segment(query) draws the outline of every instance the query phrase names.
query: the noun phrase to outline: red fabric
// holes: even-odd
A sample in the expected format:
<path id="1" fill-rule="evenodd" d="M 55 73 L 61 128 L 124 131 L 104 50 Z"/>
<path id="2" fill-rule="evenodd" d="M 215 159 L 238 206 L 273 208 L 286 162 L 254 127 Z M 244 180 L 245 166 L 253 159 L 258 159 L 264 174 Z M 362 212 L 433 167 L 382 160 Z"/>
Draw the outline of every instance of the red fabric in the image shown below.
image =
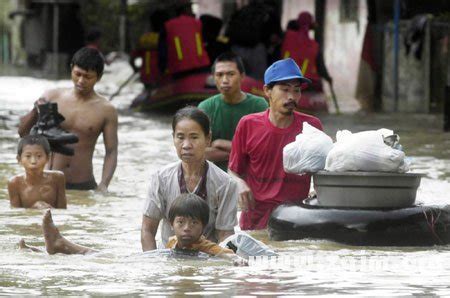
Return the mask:
<path id="1" fill-rule="evenodd" d="M 299 201 L 307 197 L 310 186 L 310 175 L 295 175 L 284 172 L 282 160 L 282 152 L 285 145 L 294 141 L 296 137 L 302 130 L 304 120 L 322 131 L 322 124 L 316 117 L 296 112 L 294 114 L 294 122 L 287 128 L 283 129 L 275 127 L 269 120 L 269 110 L 264 112 L 243 116 L 238 125 L 232 143 L 232 149 L 229 161 L 229 169 L 243 177 L 251 189 L 258 207 L 252 211 L 242 212 L 240 225 L 242 229 L 264 228 L 267 224 L 268 217 L 273 208 L 283 203 Z"/>
<path id="2" fill-rule="evenodd" d="M 374 56 L 374 39 L 372 29 L 373 31 L 373 25 L 369 24 L 367 24 L 364 38 L 362 51 L 361 55 L 362 59 L 368 63 L 373 71 L 376 72 L 378 69 Z"/>
<path id="3" fill-rule="evenodd" d="M 316 62 L 319 51 L 319 46 L 317 42 L 313 40 L 308 37 L 307 32 L 301 31 L 300 32 L 291 30 L 287 30 L 283 41 L 281 51 L 282 59 L 290 57 L 295 60 L 295 61 L 301 69 L 303 75 L 313 81 L 313 85 L 316 81 L 320 81 L 320 77 L 317 72 L 317 66 Z M 308 60 L 307 64 L 304 60 Z"/>
<path id="4" fill-rule="evenodd" d="M 153 84 L 157 82 L 160 77 L 158 66 L 158 50 L 151 50 L 141 49 L 135 51 L 131 53 L 132 57 L 142 57 L 142 65 L 140 69 L 140 78 L 142 83 L 147 84 Z"/>
<path id="5" fill-rule="evenodd" d="M 203 67 L 209 65 L 210 61 L 202 40 L 202 25 L 200 21 L 190 16 L 183 15 L 165 22 L 165 27 L 167 34 L 168 62 L 168 66 L 169 72 L 173 74 L 176 73 Z M 179 39 L 179 49 L 182 53 L 182 57 L 180 57 L 177 48 L 176 39 Z"/>
<path id="6" fill-rule="evenodd" d="M 312 28 L 314 24 L 314 20 L 312 15 L 308 12 L 305 11 L 298 14 L 297 22 L 300 28 L 304 28 L 308 30 Z"/>

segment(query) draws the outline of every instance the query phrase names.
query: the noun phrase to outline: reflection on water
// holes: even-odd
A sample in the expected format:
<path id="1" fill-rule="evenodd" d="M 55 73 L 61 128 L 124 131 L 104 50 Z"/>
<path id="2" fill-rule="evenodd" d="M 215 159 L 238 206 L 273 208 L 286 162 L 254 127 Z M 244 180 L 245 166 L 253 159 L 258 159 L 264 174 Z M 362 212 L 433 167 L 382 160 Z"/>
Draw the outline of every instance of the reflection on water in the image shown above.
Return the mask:
<path id="1" fill-rule="evenodd" d="M 34 246 L 44 246 L 41 228 L 42 211 L 34 210 L 10 209 L 7 197 L 6 182 L 8 178 L 22 171 L 15 159 L 18 117 L 28 110 L 38 95 L 48 88 L 71 85 L 69 81 L 50 81 L 20 77 L 0 77 L 0 129 L 1 133 L 0 172 L 0 295 L 123 295 L 127 294 L 156 295 L 230 295 L 355 294 L 375 296 L 396 294 L 447 295 L 450 276 L 450 249 L 445 246 L 426 248 L 351 247 L 324 241 L 300 241 L 270 242 L 264 230 L 253 234 L 280 253 L 280 258 L 269 260 L 254 260 L 248 268 L 236 268 L 222 260 L 199 261 L 170 259 L 142 254 L 140 244 L 141 209 L 144 202 L 149 174 L 177 158 L 171 140 L 170 115 L 143 114 L 127 111 L 126 106 L 142 87 L 136 84 L 126 88 L 113 101 L 120 110 L 119 125 L 119 156 L 118 167 L 107 195 L 90 192 L 68 191 L 68 210 L 54 210 L 54 220 L 64 235 L 75 242 L 98 249 L 100 253 L 87 256 L 50 255 L 16 250 L 16 244 L 21 237 Z M 413 171 L 426 173 L 418 192 L 418 201 L 427 204 L 445 205 L 450 189 L 450 137 L 440 131 L 440 119 L 429 116 L 379 115 L 364 116 L 322 116 L 327 134 L 333 137 L 338 129 L 349 129 L 353 132 L 384 127 L 395 130 L 400 136 L 406 153 L 414 159 Z M 99 90 L 111 94 L 121 82 L 106 75 L 99 86 Z M 96 149 L 94 163 L 96 177 L 100 177 L 104 149 L 101 139 Z"/>

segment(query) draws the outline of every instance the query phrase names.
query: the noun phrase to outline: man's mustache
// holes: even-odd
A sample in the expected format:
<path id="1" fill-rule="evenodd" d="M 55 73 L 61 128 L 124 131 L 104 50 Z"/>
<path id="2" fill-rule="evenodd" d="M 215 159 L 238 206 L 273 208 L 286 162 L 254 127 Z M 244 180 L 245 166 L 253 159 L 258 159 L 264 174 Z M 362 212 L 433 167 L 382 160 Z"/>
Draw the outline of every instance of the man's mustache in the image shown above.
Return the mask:
<path id="1" fill-rule="evenodd" d="M 295 109 L 296 107 L 297 109 L 298 105 L 296 101 L 289 101 L 283 104 L 284 107 L 288 107 L 292 105 L 294 105 Z"/>

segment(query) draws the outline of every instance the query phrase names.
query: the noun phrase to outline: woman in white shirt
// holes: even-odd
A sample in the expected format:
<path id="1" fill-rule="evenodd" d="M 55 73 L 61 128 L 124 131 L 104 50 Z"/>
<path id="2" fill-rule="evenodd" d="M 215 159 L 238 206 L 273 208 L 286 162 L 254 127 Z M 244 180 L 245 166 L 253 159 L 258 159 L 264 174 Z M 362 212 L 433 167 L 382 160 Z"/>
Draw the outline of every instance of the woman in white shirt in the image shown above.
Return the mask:
<path id="1" fill-rule="evenodd" d="M 143 213 L 141 240 L 143 252 L 157 248 L 155 237 L 160 221 L 163 220 L 161 235 L 163 245 L 165 246 L 169 237 L 173 235 L 168 218 L 168 211 L 175 198 L 182 193 L 194 193 L 206 200 L 210 209 L 210 217 L 208 225 L 204 228 L 204 234 L 209 240 L 217 242 L 222 240 L 234 233 L 234 227 L 237 223 L 237 200 L 238 196 L 237 185 L 230 176 L 205 158 L 205 150 L 210 144 L 211 138 L 209 118 L 204 112 L 195 107 L 185 107 L 175 114 L 172 124 L 174 145 L 180 160 L 164 167 L 151 176 L 148 194 Z"/>

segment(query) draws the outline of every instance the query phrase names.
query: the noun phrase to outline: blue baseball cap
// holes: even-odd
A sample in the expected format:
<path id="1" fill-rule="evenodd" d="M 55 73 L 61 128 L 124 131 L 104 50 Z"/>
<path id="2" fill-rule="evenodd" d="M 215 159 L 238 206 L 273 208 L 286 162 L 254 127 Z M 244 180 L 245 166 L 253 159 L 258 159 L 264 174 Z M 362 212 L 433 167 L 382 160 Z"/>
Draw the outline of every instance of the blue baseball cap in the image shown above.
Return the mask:
<path id="1" fill-rule="evenodd" d="M 299 67 L 293 59 L 287 58 L 288 59 L 279 60 L 275 62 L 265 71 L 264 78 L 264 83 L 267 85 L 271 83 L 276 82 L 295 79 L 299 79 L 301 83 L 306 83 L 310 84 L 311 80 L 303 76 Z"/>

